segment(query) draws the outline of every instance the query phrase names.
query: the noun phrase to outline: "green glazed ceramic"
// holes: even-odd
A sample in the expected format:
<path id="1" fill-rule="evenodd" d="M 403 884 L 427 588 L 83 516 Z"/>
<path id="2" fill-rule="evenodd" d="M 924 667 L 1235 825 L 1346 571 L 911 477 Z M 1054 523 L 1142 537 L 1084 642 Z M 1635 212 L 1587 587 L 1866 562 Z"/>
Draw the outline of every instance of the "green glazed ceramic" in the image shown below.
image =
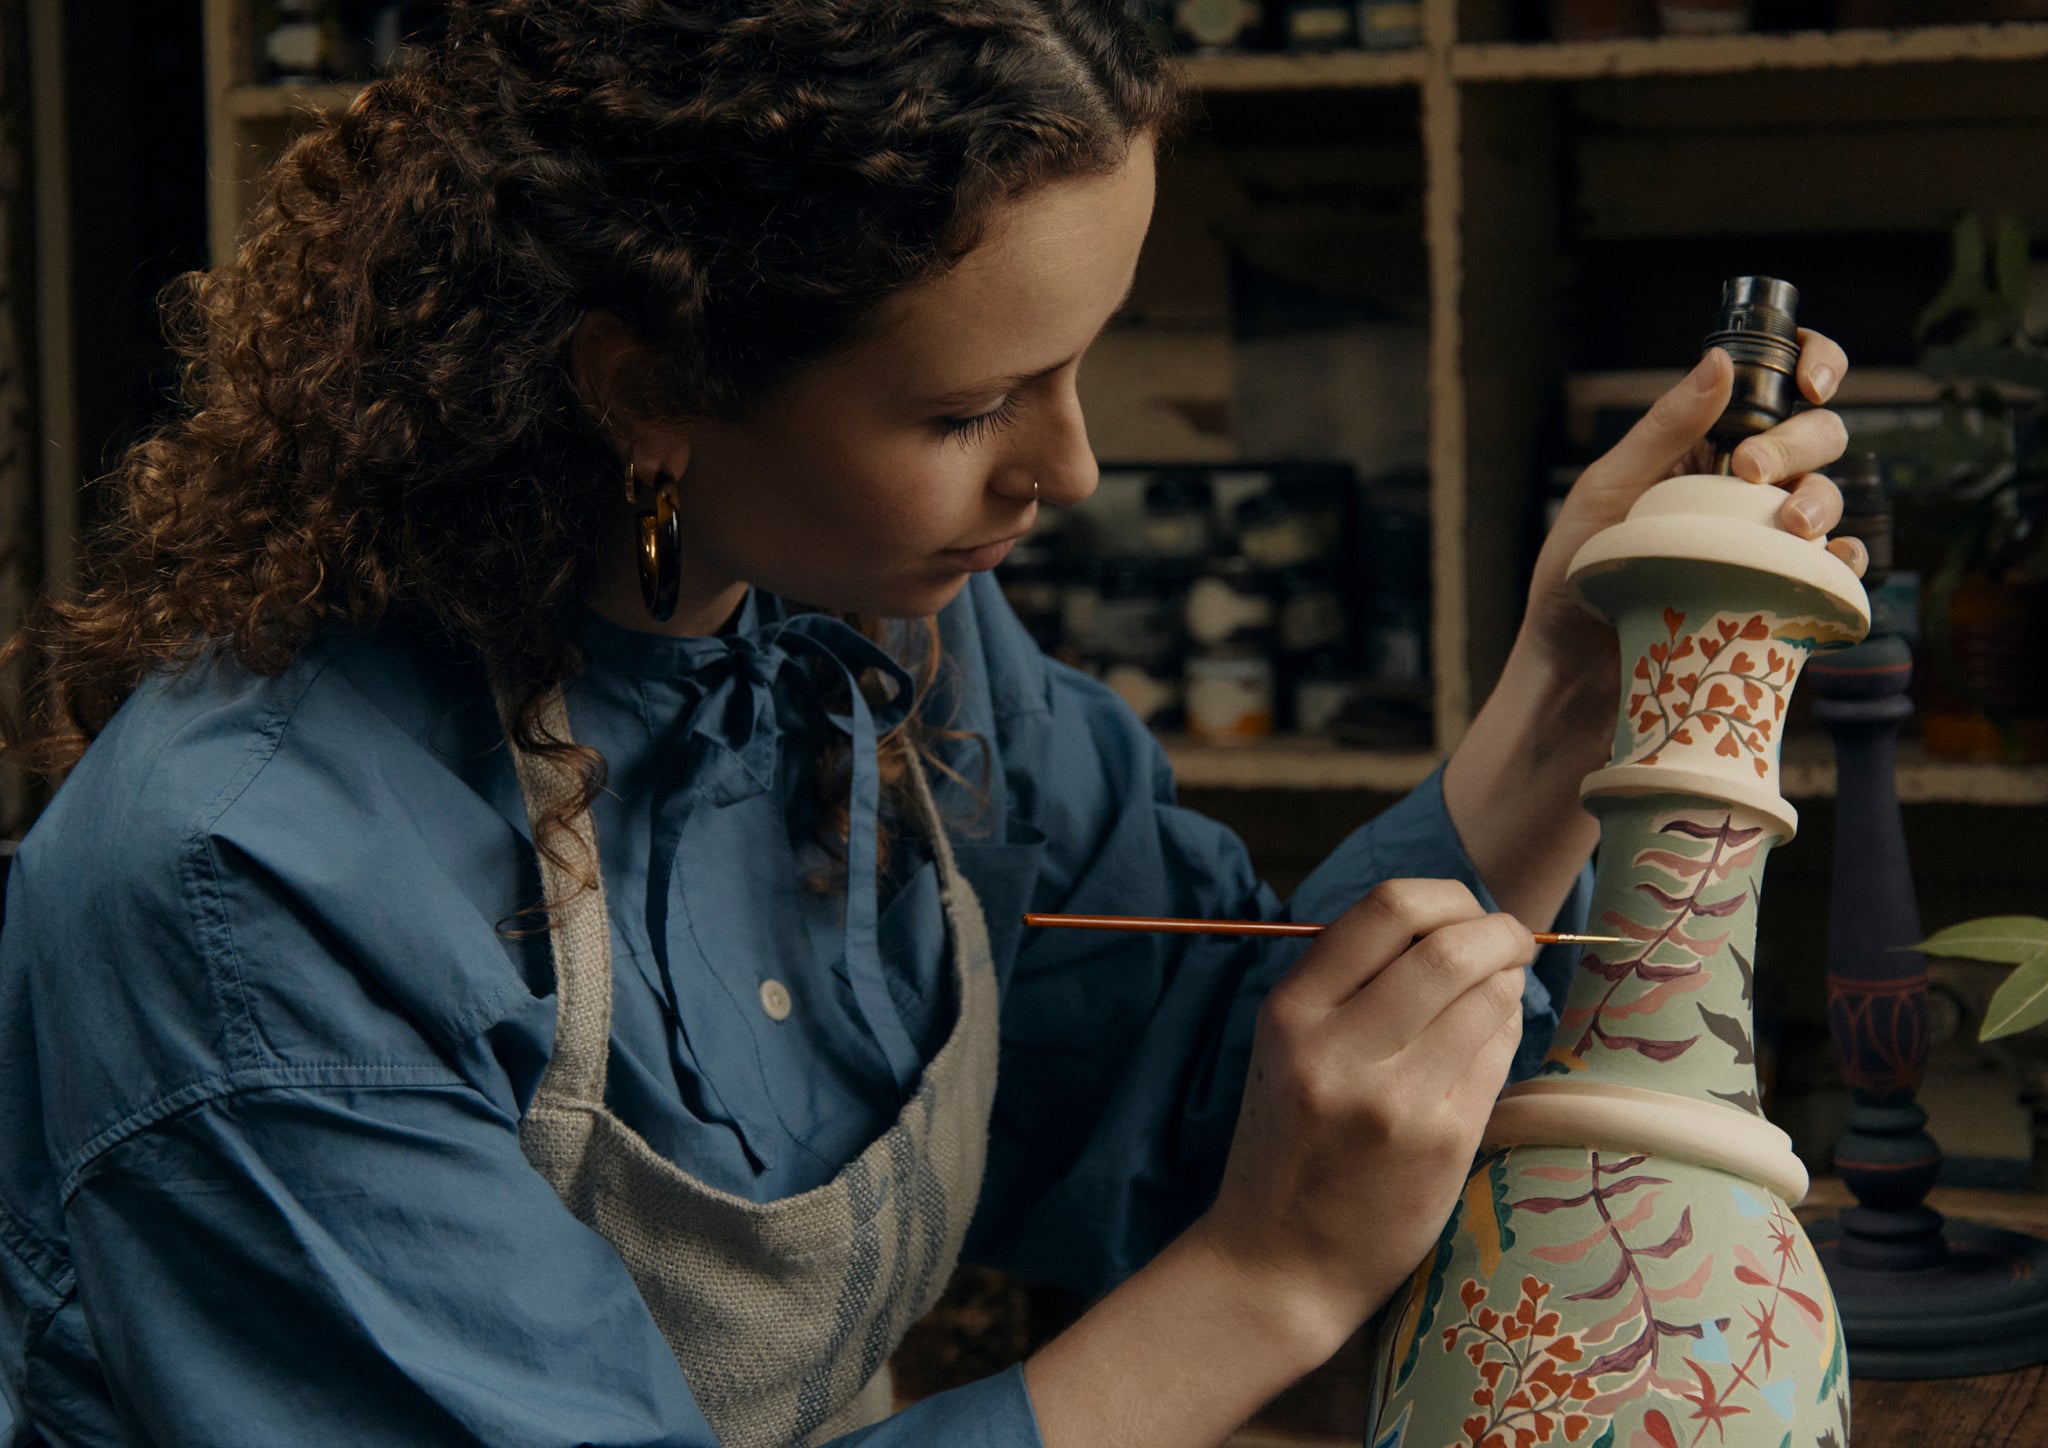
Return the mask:
<path id="1" fill-rule="evenodd" d="M 1787 1137 L 1761 1116 L 1752 1040 L 1755 913 L 1769 849 L 1793 836 L 1797 816 L 1777 790 L 1781 734 L 1792 687 L 1812 652 L 1858 639 L 1868 627 L 1868 603 L 1852 572 L 1817 543 L 1794 538 L 1775 525 L 1782 494 L 1727 478 L 1688 477 L 1658 485 L 1573 560 L 1572 585 L 1618 628 L 1625 673 L 1610 764 L 1587 778 L 1582 794 L 1602 826 L 1590 929 L 1628 942 L 1587 948 L 1541 1072 L 1502 1094 L 1481 1156 L 1435 1250 L 1389 1307 L 1379 1332 L 1367 1442 L 1374 1448 L 1680 1448 L 1709 1443 L 1775 1448 L 1847 1448 L 1846 1352 L 1833 1301 L 1810 1244 L 1791 1211 L 1807 1184 Z"/>

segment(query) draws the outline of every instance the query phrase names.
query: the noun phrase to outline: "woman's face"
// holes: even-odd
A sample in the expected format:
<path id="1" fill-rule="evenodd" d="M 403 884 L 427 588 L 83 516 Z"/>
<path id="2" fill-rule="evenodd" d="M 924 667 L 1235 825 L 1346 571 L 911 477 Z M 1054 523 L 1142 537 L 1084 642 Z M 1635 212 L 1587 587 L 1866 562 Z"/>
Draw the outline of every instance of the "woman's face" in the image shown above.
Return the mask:
<path id="1" fill-rule="evenodd" d="M 670 629 L 694 633 L 717 627 L 749 583 L 816 606 L 877 616 L 918 616 L 936 611 L 957 594 L 970 573 L 994 567 L 1034 521 L 1037 503 L 1070 506 L 1090 496 L 1099 480 L 1075 387 L 1081 356 L 1126 296 L 1150 218 L 1154 191 L 1154 147 L 1142 141 L 1113 175 L 1059 181 L 998 207 L 983 243 L 953 270 L 887 299 L 860 340 L 801 371 L 738 424 L 692 422 L 662 441 L 637 440 L 635 461 L 645 477 L 651 462 L 678 475 L 684 598 Z"/>

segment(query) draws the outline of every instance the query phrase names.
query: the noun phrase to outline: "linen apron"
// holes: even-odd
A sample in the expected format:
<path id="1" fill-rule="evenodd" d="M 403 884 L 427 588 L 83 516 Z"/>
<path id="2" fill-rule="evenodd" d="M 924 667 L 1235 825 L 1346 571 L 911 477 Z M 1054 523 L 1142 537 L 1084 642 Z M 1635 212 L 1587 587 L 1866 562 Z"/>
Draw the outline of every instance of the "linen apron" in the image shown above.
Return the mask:
<path id="1" fill-rule="evenodd" d="M 981 1185 L 996 1072 L 998 995 L 984 917 L 971 886 L 958 870 L 923 773 L 911 760 L 912 796 L 938 869 L 959 1004 L 955 1025 L 890 1128 L 821 1187 L 779 1200 L 756 1203 L 699 1182 L 657 1152 L 604 1106 L 612 997 L 610 933 L 601 881 L 550 916 L 558 1014 L 554 1051 L 519 1127 L 522 1151 L 578 1219 L 607 1239 L 622 1259 L 721 1444 L 749 1448 L 816 1443 L 877 1422 L 893 1407 L 887 1359 L 911 1324 L 931 1309 L 951 1275 Z M 507 737 L 535 836 L 544 811 L 575 796 L 569 774 Z M 573 820 L 574 843 L 593 877 L 598 877 L 595 831 L 587 810 Z M 545 899 L 561 899 L 576 888 L 572 876 L 541 854 Z M 567 709 L 557 689 L 540 720 L 547 735 L 569 742 Z"/>

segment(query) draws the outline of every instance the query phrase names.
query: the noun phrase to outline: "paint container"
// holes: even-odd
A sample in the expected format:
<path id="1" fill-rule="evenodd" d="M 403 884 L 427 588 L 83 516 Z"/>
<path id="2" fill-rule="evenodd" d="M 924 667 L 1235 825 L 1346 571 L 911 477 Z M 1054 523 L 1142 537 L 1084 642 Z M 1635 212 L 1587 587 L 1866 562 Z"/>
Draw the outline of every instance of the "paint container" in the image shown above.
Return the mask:
<path id="1" fill-rule="evenodd" d="M 1274 726 L 1274 673 L 1270 659 L 1253 649 L 1226 647 L 1205 652 L 1189 659 L 1186 672 L 1186 706 L 1190 733 L 1204 742 L 1224 744 L 1245 743 L 1271 734 Z"/>

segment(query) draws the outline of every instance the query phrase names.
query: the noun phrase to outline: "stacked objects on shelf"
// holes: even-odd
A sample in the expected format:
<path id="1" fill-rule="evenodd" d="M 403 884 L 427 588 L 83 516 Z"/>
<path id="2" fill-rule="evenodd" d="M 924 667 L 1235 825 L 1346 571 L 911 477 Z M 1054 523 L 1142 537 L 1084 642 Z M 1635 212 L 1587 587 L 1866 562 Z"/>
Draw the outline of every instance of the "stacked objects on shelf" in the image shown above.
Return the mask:
<path id="1" fill-rule="evenodd" d="M 303 83 L 362 78 L 392 69 L 405 54 L 408 46 L 446 24 L 447 0 L 261 0 L 251 9 L 261 77 L 277 83 Z"/>
<path id="2" fill-rule="evenodd" d="M 1143 0 L 1152 26 L 1175 48 L 1200 53 L 1283 50 L 1305 52 L 1357 49 L 1390 50 L 1416 47 L 1421 44 L 1422 0 Z"/>
<path id="3" fill-rule="evenodd" d="M 1364 489 L 1344 463 L 1284 464 L 1105 468 L 1095 497 L 1069 514 L 1044 510 L 1039 528 L 1014 551 L 998 574 L 1013 607 L 1046 652 L 1104 678 L 1150 726 L 1215 742 L 1244 742 L 1280 731 L 1329 737 L 1363 748 L 1426 748 L 1430 743 L 1428 527 L 1424 478 L 1397 474 Z"/>

